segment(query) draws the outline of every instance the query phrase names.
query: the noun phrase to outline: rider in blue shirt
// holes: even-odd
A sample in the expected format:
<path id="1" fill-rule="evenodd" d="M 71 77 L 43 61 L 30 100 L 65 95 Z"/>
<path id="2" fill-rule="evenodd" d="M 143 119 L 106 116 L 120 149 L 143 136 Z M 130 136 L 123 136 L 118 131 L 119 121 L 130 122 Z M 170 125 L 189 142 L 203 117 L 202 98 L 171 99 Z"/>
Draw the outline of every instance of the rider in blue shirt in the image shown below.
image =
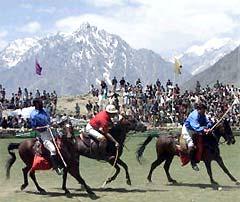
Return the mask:
<path id="1" fill-rule="evenodd" d="M 51 123 L 50 120 L 50 116 L 45 110 L 43 107 L 43 104 L 41 99 L 40 98 L 36 98 L 33 102 L 35 109 L 31 112 L 30 117 L 31 124 L 32 128 L 38 132 L 45 148 L 49 150 L 50 154 L 50 159 L 54 170 L 60 175 L 62 172 L 61 167 L 60 169 L 59 163 L 57 159 L 56 153 L 56 149 L 52 141 L 52 137 L 48 129 L 48 127 Z"/>
<path id="2" fill-rule="evenodd" d="M 182 128 L 182 136 L 184 140 L 185 138 L 186 143 L 187 143 L 189 155 L 191 162 L 192 167 L 195 171 L 199 171 L 199 169 L 195 161 L 195 155 L 194 144 L 192 139 L 192 135 L 195 134 L 202 135 L 211 133 L 211 128 L 212 124 L 209 120 L 205 114 L 205 112 L 207 108 L 205 104 L 201 103 L 202 104 L 199 104 L 195 110 L 191 112 L 185 121 Z"/>

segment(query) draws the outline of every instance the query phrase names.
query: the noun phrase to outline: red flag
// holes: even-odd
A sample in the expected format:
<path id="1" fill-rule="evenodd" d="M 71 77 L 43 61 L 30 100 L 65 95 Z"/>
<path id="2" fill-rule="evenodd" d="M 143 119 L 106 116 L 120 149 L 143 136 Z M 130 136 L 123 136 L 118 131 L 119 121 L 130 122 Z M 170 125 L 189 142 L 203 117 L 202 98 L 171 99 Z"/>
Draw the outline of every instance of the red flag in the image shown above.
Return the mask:
<path id="1" fill-rule="evenodd" d="M 35 68 L 36 74 L 41 75 L 42 68 L 38 62 L 36 58 L 35 64 Z"/>

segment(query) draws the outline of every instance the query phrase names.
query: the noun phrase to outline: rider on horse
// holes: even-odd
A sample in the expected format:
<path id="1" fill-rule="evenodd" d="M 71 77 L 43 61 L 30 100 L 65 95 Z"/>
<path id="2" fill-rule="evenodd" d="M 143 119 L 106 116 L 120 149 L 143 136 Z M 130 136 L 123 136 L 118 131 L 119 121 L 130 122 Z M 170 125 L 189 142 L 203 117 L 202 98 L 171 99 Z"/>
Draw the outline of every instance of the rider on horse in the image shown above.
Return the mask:
<path id="1" fill-rule="evenodd" d="M 89 122 L 86 127 L 86 130 L 87 134 L 88 134 L 98 141 L 100 150 L 106 151 L 106 140 L 108 140 L 112 141 L 115 145 L 116 149 L 117 148 L 119 147 L 119 143 L 109 134 L 109 129 L 113 126 L 113 122 L 112 119 L 118 115 L 118 111 L 114 105 L 109 104 L 108 106 L 107 104 L 106 110 L 104 110 L 95 115 Z"/>
<path id="2" fill-rule="evenodd" d="M 182 128 L 182 136 L 185 141 L 186 141 L 188 148 L 189 157 L 191 161 L 191 165 L 194 171 L 199 171 L 199 169 L 195 161 L 195 148 L 192 137 L 194 133 L 195 134 L 200 135 L 207 134 L 211 133 L 211 128 L 212 124 L 209 120 L 205 114 L 207 107 L 205 104 L 201 103 L 196 107 L 196 109 L 195 110 L 191 112 L 185 121 Z"/>
<path id="3" fill-rule="evenodd" d="M 43 107 L 43 103 L 41 99 L 39 98 L 37 98 L 33 100 L 33 104 L 35 107 L 35 109 L 31 112 L 30 117 L 31 125 L 34 130 L 38 132 L 45 148 L 50 151 L 50 158 L 52 165 L 53 169 L 57 172 L 58 176 L 62 174 L 62 170 L 60 167 L 59 162 L 57 158 L 56 151 L 56 149 L 54 145 L 51 140 L 52 140 L 52 137 L 47 127 L 51 124 L 50 120 L 50 116 L 45 110 Z"/>

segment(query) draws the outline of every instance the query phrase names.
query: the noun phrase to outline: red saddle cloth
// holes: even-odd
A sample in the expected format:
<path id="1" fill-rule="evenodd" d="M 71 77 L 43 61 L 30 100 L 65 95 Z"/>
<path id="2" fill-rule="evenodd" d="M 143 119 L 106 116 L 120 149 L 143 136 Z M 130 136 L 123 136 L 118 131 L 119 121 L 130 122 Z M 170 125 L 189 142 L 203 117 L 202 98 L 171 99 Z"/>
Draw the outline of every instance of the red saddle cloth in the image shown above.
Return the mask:
<path id="1" fill-rule="evenodd" d="M 42 156 L 36 154 L 34 157 L 33 163 L 30 171 L 31 172 L 38 170 L 48 170 L 52 168 L 52 166 L 50 162 L 48 161 L 50 160 L 48 160 Z"/>
<path id="2" fill-rule="evenodd" d="M 197 135 L 195 139 L 196 152 L 195 156 L 195 160 L 196 162 L 200 162 L 202 160 L 203 148 L 203 139 L 201 135 Z M 177 151 L 179 155 L 182 166 L 184 166 L 188 164 L 190 160 L 188 154 L 185 152 L 184 152 L 178 148 Z"/>
<path id="3" fill-rule="evenodd" d="M 36 152 L 36 154 L 35 154 L 31 169 L 30 168 L 30 172 L 32 172 L 38 170 L 48 170 L 52 168 L 52 165 L 49 159 L 50 158 L 46 158 L 46 155 L 42 155 L 43 152 L 44 154 L 46 150 L 42 144 L 40 144 L 39 148 L 36 149 L 40 150 L 40 153 Z M 55 140 L 57 144 L 58 148 L 61 148 L 61 140 L 60 138 L 56 138 Z"/>

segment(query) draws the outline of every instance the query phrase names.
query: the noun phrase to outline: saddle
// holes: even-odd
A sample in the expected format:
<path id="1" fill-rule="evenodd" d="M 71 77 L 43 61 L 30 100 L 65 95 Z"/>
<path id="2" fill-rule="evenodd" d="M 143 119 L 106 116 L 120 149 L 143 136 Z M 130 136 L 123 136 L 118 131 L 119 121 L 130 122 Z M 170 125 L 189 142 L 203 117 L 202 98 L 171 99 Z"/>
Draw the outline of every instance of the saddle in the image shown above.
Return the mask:
<path id="1" fill-rule="evenodd" d="M 81 132 L 80 135 L 79 135 L 82 141 L 85 145 L 86 146 L 90 148 L 92 147 L 92 144 L 97 143 L 98 143 L 98 140 L 95 138 L 91 136 L 86 132 Z"/>
<path id="2" fill-rule="evenodd" d="M 182 166 L 184 166 L 188 164 L 190 160 L 188 153 L 188 147 L 186 142 L 182 134 L 179 137 L 178 144 L 176 144 L 177 152 L 180 158 L 180 159 Z M 195 160 L 197 163 L 201 161 L 202 160 L 203 148 L 203 137 L 199 135 L 194 135 L 193 140 L 194 144 L 196 148 L 194 149 L 196 150 L 195 155 Z"/>
<path id="3" fill-rule="evenodd" d="M 85 132 L 81 132 L 79 136 L 80 136 L 81 139 L 85 146 L 89 149 L 89 153 L 91 156 L 95 156 L 98 160 L 98 158 L 101 159 L 100 157 L 105 156 L 105 150 L 104 152 L 102 151 L 101 153 L 101 149 L 99 145 L 99 141 L 94 137 L 90 135 L 86 132 L 84 131 Z"/>
<path id="4" fill-rule="evenodd" d="M 42 157 L 48 158 L 50 154 L 50 152 L 45 148 L 41 139 L 42 138 L 39 138 L 37 137 L 33 146 L 33 148 L 35 155 L 44 156 Z M 56 139 L 55 137 L 55 141 L 59 149 L 60 149 L 62 145 L 61 144 L 61 140 L 58 136 Z"/>

